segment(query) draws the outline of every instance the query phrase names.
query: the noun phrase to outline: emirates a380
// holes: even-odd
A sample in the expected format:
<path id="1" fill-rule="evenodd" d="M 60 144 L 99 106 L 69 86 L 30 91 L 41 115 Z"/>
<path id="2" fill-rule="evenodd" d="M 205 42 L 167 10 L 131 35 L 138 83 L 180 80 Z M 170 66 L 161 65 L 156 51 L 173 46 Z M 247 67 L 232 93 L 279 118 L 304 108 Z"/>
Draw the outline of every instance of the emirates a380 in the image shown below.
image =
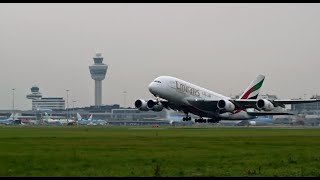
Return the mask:
<path id="1" fill-rule="evenodd" d="M 150 110 L 155 111 L 161 111 L 165 108 L 183 112 L 187 116 L 183 117 L 183 121 L 190 121 L 191 119 L 189 112 L 199 117 L 199 119 L 195 119 L 195 122 L 203 122 L 216 123 L 222 120 L 247 120 L 257 118 L 257 116 L 276 115 L 292 115 L 294 114 L 282 111 L 275 111 L 276 107 L 280 107 L 285 108 L 286 103 L 287 104 L 310 103 L 320 101 L 316 99 L 293 100 L 289 99 L 286 100 L 274 99 L 275 100 L 263 98 L 258 99 L 259 92 L 265 78 L 264 75 L 259 74 L 250 84 L 239 98 L 231 98 L 196 85 L 172 76 L 160 76 L 155 79 L 149 84 L 148 88 L 151 94 L 153 94 L 155 98 L 149 100 L 139 99 L 135 101 L 135 107 L 142 111 L 146 111 Z"/>

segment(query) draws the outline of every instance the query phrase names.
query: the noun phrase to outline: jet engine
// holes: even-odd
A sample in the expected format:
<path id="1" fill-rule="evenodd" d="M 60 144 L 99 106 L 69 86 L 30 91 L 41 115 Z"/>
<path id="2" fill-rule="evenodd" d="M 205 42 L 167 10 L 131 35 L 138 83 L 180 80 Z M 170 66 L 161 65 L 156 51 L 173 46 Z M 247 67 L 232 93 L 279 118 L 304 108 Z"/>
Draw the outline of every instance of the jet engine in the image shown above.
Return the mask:
<path id="1" fill-rule="evenodd" d="M 143 111 L 148 111 L 149 109 L 147 107 L 147 102 L 145 100 L 139 99 L 135 101 L 135 107 L 140 110 Z"/>
<path id="2" fill-rule="evenodd" d="M 256 125 L 256 121 L 249 121 L 249 125 L 254 125 L 252 126 Z"/>
<path id="3" fill-rule="evenodd" d="M 163 107 L 164 106 L 160 103 L 162 102 L 158 102 L 155 100 L 151 100 L 147 101 L 147 107 L 149 110 L 158 111 L 162 111 Z"/>
<path id="4" fill-rule="evenodd" d="M 267 111 L 271 111 L 275 108 L 274 107 L 273 103 L 266 99 L 259 99 L 256 104 L 256 106 L 259 110 L 260 109 Z"/>
<path id="5" fill-rule="evenodd" d="M 220 109 L 222 109 L 228 112 L 233 112 L 235 108 L 235 105 L 231 102 L 227 100 L 222 99 L 224 100 L 219 100 L 217 104 L 217 107 Z"/>

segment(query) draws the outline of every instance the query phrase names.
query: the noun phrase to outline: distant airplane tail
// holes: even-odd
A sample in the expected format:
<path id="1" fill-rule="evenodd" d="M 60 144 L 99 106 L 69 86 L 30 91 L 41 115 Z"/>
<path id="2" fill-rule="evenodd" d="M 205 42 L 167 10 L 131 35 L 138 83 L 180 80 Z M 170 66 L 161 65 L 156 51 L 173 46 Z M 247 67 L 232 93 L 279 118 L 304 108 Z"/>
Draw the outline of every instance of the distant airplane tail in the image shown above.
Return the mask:
<path id="1" fill-rule="evenodd" d="M 82 120 L 82 118 L 80 114 L 78 112 L 77 114 L 77 118 L 78 122 L 80 120 Z"/>
<path id="2" fill-rule="evenodd" d="M 250 83 L 250 84 L 244 92 L 239 98 L 240 99 L 257 99 L 261 87 L 265 78 L 265 76 L 260 74 Z"/>
<path id="3" fill-rule="evenodd" d="M 13 112 L 8 118 L 8 120 L 14 120 Z"/>
<path id="4" fill-rule="evenodd" d="M 49 117 L 46 111 L 45 113 L 45 120 L 48 121 Z"/>
<path id="5" fill-rule="evenodd" d="M 89 118 L 88 119 L 88 120 L 92 120 L 93 116 L 92 113 Z"/>
<path id="6" fill-rule="evenodd" d="M 18 113 L 17 113 L 13 116 L 13 120 L 18 120 Z"/>

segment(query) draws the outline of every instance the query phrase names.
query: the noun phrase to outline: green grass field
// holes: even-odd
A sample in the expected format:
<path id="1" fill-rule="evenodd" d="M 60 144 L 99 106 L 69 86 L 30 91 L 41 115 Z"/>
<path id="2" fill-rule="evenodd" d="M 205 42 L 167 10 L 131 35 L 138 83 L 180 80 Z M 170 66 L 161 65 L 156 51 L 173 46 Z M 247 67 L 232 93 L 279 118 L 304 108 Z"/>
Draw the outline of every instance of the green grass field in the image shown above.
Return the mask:
<path id="1" fill-rule="evenodd" d="M 154 128 L 128 127 L 18 127 L 1 126 L 0 131 L 0 176 L 115 176 L 119 177 L 128 176 L 221 176 L 320 176 L 320 129 L 268 129 L 249 127 L 251 128 L 188 128 L 168 127 Z"/>

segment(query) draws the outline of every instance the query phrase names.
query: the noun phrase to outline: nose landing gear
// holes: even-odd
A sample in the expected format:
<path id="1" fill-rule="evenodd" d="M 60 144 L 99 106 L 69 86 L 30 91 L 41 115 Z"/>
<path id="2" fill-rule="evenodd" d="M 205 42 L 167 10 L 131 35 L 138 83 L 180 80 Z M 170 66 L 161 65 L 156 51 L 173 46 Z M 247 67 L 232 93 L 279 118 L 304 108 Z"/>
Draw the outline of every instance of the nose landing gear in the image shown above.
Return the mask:
<path id="1" fill-rule="evenodd" d="M 189 114 L 188 113 L 184 113 L 186 114 L 186 117 L 182 117 L 184 118 L 181 120 L 186 121 L 191 121 L 191 117 L 187 115 Z"/>

